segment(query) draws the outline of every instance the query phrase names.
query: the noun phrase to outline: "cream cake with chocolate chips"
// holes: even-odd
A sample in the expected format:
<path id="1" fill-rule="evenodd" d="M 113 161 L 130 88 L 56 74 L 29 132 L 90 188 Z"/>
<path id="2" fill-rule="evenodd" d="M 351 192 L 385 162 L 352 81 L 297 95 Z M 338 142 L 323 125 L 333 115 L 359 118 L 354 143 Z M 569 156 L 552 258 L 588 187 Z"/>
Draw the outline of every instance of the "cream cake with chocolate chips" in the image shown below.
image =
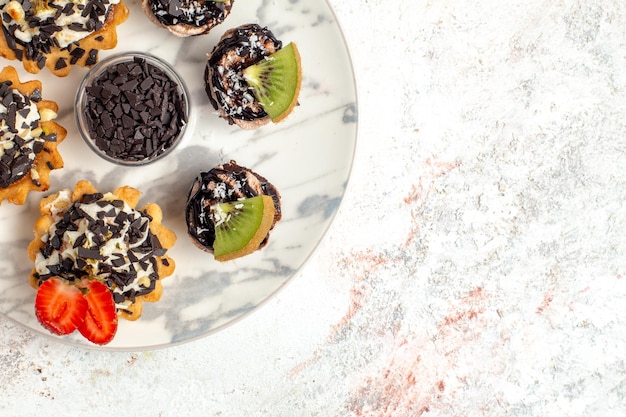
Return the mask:
<path id="1" fill-rule="evenodd" d="M 13 60 L 22 61 L 25 69 L 32 73 L 37 73 L 46 66 L 56 76 L 67 76 L 73 64 L 89 68 L 98 62 L 98 51 L 114 48 L 117 44 L 116 27 L 128 18 L 128 9 L 121 0 L 0 0 L 0 10 L 2 18 L 2 36 L 0 36 L 0 56 Z"/>
<path id="2" fill-rule="evenodd" d="M 90 182 L 78 181 L 73 191 L 63 190 L 41 200 L 40 209 L 42 215 L 34 226 L 35 237 L 28 247 L 29 257 L 35 264 L 30 276 L 30 283 L 33 288 L 39 288 L 46 280 L 57 277 L 72 285 L 79 285 L 84 280 L 97 280 L 104 283 L 112 293 L 118 316 L 128 320 L 136 320 L 142 315 L 142 302 L 154 302 L 160 299 L 162 292 L 161 280 L 174 272 L 175 263 L 166 253 L 174 245 L 176 238 L 175 233 L 162 225 L 162 211 L 158 205 L 151 203 L 140 209 L 135 209 L 141 192 L 131 187 L 125 186 L 104 194 L 97 191 Z"/>
<path id="3" fill-rule="evenodd" d="M 46 191 L 50 185 L 50 171 L 63 167 L 63 160 L 57 149 L 58 144 L 66 138 L 66 130 L 54 121 L 57 116 L 58 107 L 55 102 L 42 99 L 42 84 L 36 80 L 20 83 L 16 69 L 9 66 L 0 71 L 0 205 L 5 199 L 14 204 L 24 204 L 29 191 Z"/>

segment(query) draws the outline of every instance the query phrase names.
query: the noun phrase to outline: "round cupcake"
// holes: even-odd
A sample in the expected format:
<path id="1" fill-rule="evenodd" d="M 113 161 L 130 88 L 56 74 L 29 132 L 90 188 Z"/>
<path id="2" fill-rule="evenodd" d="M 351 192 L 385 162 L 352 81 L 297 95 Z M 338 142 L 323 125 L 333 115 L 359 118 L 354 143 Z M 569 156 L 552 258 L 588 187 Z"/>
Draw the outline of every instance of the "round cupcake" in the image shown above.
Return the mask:
<path id="1" fill-rule="evenodd" d="M 258 128 L 270 122 L 281 122 L 296 106 L 302 78 L 299 52 L 293 42 L 284 47 L 281 41 L 266 27 L 255 24 L 246 24 L 226 31 L 208 57 L 205 72 L 205 90 L 212 105 L 218 112 L 219 117 L 246 130 Z"/>
<path id="2" fill-rule="evenodd" d="M 183 37 L 195 36 L 205 34 L 224 21 L 231 11 L 234 0 L 219 1 L 213 0 L 142 0 L 142 8 L 147 17 L 156 25 L 167 29 L 176 36 Z"/>
<path id="3" fill-rule="evenodd" d="M 21 83 L 15 68 L 7 66 L 0 73 L 0 205 L 5 199 L 14 204 L 24 204 L 30 191 L 46 191 L 49 187 L 51 170 L 63 168 L 63 160 L 57 149 L 58 144 L 62 142 L 66 136 L 66 129 L 53 121 L 57 116 L 58 107 L 55 102 L 42 99 L 42 83 L 36 80 Z"/>
<path id="4" fill-rule="evenodd" d="M 188 194 L 186 209 L 186 221 L 189 235 L 196 246 L 205 251 L 214 254 L 218 260 L 227 260 L 242 256 L 262 248 L 267 245 L 270 232 L 282 217 L 280 193 L 275 186 L 262 176 L 250 169 L 239 165 L 233 160 L 207 171 L 200 173 L 195 179 Z M 264 220 L 259 220 L 256 226 L 250 226 L 249 235 L 255 238 L 249 237 L 250 241 L 242 242 L 241 246 L 247 245 L 247 249 L 233 254 L 228 252 L 223 257 L 216 249 L 216 239 L 220 238 L 219 233 L 224 230 L 228 233 L 234 233 L 238 229 L 227 223 L 239 216 L 243 218 L 256 209 L 248 209 L 246 202 L 256 197 L 257 201 L 261 196 L 267 203 L 259 216 Z M 239 229 L 243 230 L 249 228 L 246 222 Z M 223 205 L 231 205 L 232 211 L 225 209 Z M 239 211 L 244 212 L 243 216 Z"/>
<path id="5" fill-rule="evenodd" d="M 24 67 L 28 72 L 37 73 L 45 67 L 58 76 L 67 76 L 74 65 L 89 67 L 98 62 L 98 51 L 114 48 L 117 44 L 116 27 L 128 18 L 128 9 L 121 0 L 37 0 L 32 2 L 27 0 L 0 0 L 0 11 L 2 19 L 2 36 L 0 36 L 0 56 L 13 60 L 22 61 Z"/>

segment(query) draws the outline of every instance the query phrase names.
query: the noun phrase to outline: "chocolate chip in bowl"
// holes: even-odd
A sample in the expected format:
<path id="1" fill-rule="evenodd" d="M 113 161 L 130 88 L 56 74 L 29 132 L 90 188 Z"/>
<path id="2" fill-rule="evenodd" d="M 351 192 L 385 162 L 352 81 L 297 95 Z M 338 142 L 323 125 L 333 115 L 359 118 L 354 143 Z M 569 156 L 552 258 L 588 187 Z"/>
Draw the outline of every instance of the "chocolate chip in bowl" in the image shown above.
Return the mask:
<path id="1" fill-rule="evenodd" d="M 133 166 L 142 165 L 161 159 L 171 152 L 183 138 L 188 124 L 190 107 L 188 91 L 182 79 L 168 63 L 155 56 L 140 52 L 128 52 L 106 58 L 89 71 L 78 88 L 75 104 L 76 108 L 75 114 L 79 132 L 89 147 L 105 160 L 122 165 Z"/>

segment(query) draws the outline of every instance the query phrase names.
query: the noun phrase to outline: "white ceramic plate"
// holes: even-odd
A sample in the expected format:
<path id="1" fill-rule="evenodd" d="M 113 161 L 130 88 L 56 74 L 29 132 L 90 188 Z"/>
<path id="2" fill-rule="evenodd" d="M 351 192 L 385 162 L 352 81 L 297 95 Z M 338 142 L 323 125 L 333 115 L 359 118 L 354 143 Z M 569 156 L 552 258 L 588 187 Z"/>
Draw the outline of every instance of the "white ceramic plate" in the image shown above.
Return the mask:
<path id="1" fill-rule="evenodd" d="M 86 145 L 77 132 L 73 112 L 75 90 L 88 70 L 74 67 L 67 78 L 57 78 L 44 71 L 35 76 L 21 71 L 21 62 L 2 60 L 0 66 L 12 65 L 18 69 L 22 81 L 37 78 L 43 82 L 43 98 L 57 101 L 60 107 L 58 123 L 67 128 L 68 136 L 59 147 L 66 167 L 52 172 L 50 193 L 73 186 L 80 179 L 88 179 L 103 193 L 122 185 L 130 185 L 144 192 L 139 207 L 148 202 L 157 202 L 164 211 L 163 224 L 177 232 L 178 240 L 169 253 L 177 265 L 174 275 L 163 280 L 163 296 L 158 303 L 145 303 L 142 317 L 135 322 L 121 321 L 115 340 L 101 349 L 116 350 L 144 350 L 175 345 L 211 334 L 243 317 L 272 296 L 294 276 L 314 250 L 332 221 L 344 192 L 349 175 L 356 143 L 357 113 L 354 77 L 347 48 L 333 13 L 325 0 L 237 0 L 229 17 L 208 35 L 186 39 L 178 38 L 150 23 L 141 10 L 138 0 L 126 0 L 130 10 L 130 18 L 118 28 L 119 44 L 113 51 L 101 51 L 100 59 L 118 52 L 140 50 L 162 57 L 177 69 L 191 93 L 191 125 L 183 142 L 163 160 L 144 167 L 120 167 L 98 158 Z M 286 121 L 250 132 L 229 125 L 215 114 L 204 91 L 203 76 L 206 57 L 226 29 L 246 23 L 257 23 L 269 27 L 284 44 L 293 41 L 298 44 L 303 64 L 303 82 L 299 105 Z M 195 175 L 231 158 L 263 175 L 278 188 L 282 196 L 283 219 L 276 226 L 267 247 L 247 257 L 221 264 L 193 245 L 185 232 L 184 208 L 187 192 Z M 25 250 L 33 235 L 33 224 L 39 216 L 38 205 L 40 195 L 32 192 L 24 207 L 3 203 L 0 212 L 0 313 L 38 333 L 55 338 L 40 326 L 34 315 L 35 290 L 27 284 L 32 265 Z M 59 339 L 71 345 L 97 348 L 76 333 Z"/>

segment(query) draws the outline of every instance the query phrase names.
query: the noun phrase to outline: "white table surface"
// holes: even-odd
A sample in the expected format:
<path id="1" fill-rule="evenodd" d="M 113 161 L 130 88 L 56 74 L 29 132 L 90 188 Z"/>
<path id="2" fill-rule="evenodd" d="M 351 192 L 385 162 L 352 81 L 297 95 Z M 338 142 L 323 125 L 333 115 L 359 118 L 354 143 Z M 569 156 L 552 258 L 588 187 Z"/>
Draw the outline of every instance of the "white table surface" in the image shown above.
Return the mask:
<path id="1" fill-rule="evenodd" d="M 509 1 L 329 0 L 345 33 L 357 75 L 359 102 L 359 139 L 352 177 L 337 217 L 314 256 L 283 291 L 252 315 L 213 336 L 176 347 L 145 352 L 113 353 L 73 348 L 34 334 L 0 316 L 0 416 L 327 416 L 626 416 L 626 324 L 624 309 L 626 284 L 626 6 L 622 0 Z"/>

